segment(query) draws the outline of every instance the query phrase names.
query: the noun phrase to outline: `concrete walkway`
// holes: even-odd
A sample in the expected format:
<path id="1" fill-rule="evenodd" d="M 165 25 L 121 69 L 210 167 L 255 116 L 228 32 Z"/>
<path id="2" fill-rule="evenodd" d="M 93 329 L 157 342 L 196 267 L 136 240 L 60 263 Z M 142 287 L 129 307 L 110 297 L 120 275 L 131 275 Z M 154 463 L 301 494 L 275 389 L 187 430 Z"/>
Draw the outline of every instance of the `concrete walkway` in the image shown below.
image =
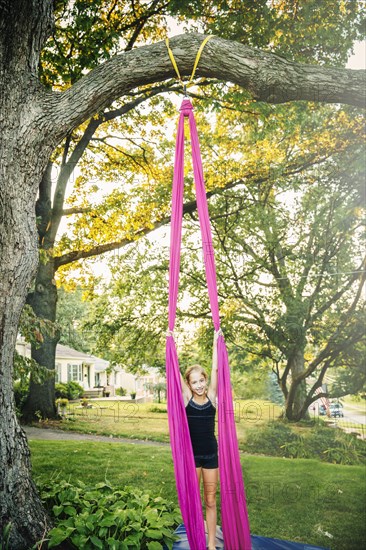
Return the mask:
<path id="1" fill-rule="evenodd" d="M 155 446 L 169 446 L 169 443 L 159 442 L 147 440 L 132 439 L 90 434 L 84 434 L 75 432 L 44 428 L 39 428 L 31 426 L 22 426 L 27 436 L 28 440 L 60 440 L 81 441 L 85 440 L 101 442 L 118 443 L 124 443 Z"/>

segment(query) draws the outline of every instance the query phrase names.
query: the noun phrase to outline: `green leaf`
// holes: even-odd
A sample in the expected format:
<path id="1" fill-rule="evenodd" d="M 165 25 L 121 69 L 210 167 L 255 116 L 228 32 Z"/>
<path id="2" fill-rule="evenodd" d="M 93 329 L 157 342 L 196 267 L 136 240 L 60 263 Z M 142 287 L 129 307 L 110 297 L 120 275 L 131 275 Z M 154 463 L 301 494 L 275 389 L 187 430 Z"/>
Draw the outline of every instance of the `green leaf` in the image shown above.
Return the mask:
<path id="1" fill-rule="evenodd" d="M 95 536 L 91 536 L 90 539 L 91 541 L 94 545 L 95 546 L 100 549 L 103 550 L 103 543 L 99 538 Z"/>
<path id="2" fill-rule="evenodd" d="M 110 515 L 111 516 L 104 517 L 99 524 L 99 527 L 111 527 L 112 525 L 116 525 L 116 519 L 114 516 Z"/>
<path id="3" fill-rule="evenodd" d="M 145 536 L 154 539 L 161 539 L 163 536 L 163 532 L 162 534 L 161 530 L 153 529 L 147 529 L 145 532 Z"/>
<path id="4" fill-rule="evenodd" d="M 57 517 L 61 514 L 64 508 L 63 505 L 58 505 L 60 506 L 55 505 L 52 509 L 54 515 Z"/>
<path id="5" fill-rule="evenodd" d="M 50 538 L 48 545 L 49 548 L 53 548 L 53 547 L 57 546 L 67 539 L 74 530 L 75 529 L 69 528 L 65 529 L 63 528 L 59 528 L 55 527 L 57 528 L 52 529 L 49 534 Z"/>
<path id="6" fill-rule="evenodd" d="M 122 544 L 118 541 L 111 537 L 109 537 L 106 541 L 106 542 L 108 546 L 108 550 L 119 550 L 121 547 L 122 549 Z"/>
<path id="7" fill-rule="evenodd" d="M 75 516 L 77 513 L 76 509 L 72 506 L 68 506 L 64 508 L 65 515 L 66 514 L 70 516 Z"/>
<path id="8" fill-rule="evenodd" d="M 158 542 L 154 541 L 147 543 L 147 549 L 150 550 L 162 550 L 163 546 Z"/>

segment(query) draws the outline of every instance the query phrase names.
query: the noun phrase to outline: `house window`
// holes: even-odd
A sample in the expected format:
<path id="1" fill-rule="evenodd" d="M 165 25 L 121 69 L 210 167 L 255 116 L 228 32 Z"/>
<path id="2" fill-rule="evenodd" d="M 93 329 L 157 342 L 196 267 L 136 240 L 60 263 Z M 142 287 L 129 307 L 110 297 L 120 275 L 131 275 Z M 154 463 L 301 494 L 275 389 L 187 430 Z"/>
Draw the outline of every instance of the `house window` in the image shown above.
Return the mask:
<path id="1" fill-rule="evenodd" d="M 95 385 L 96 387 L 100 387 L 101 383 L 100 385 L 100 373 L 95 373 Z"/>
<path id="2" fill-rule="evenodd" d="M 76 365 L 68 364 L 67 367 L 67 374 L 68 372 L 67 379 L 69 381 L 82 382 L 82 365 Z"/>
<path id="3" fill-rule="evenodd" d="M 56 363 L 55 368 L 55 383 L 60 383 L 61 381 L 61 365 L 60 363 Z"/>

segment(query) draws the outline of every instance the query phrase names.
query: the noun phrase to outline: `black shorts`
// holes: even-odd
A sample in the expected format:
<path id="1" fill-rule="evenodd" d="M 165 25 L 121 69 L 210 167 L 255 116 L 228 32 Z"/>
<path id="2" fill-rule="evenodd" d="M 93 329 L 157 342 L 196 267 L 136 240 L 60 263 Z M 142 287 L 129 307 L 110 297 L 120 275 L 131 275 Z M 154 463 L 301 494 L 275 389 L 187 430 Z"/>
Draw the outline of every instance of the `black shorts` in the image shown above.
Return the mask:
<path id="1" fill-rule="evenodd" d="M 208 469 L 213 469 L 218 468 L 218 456 L 217 451 L 216 453 L 207 455 L 196 455 L 194 456 L 196 468 L 200 467 Z"/>

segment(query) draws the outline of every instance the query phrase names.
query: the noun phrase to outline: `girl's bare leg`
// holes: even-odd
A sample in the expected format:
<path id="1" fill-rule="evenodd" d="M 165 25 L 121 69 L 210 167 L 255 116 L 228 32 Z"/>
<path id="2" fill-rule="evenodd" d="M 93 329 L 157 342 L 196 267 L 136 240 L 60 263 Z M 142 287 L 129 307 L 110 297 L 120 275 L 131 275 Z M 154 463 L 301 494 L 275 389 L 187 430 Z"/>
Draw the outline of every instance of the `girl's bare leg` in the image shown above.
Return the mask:
<path id="1" fill-rule="evenodd" d="M 206 521 L 208 533 L 208 546 L 209 550 L 215 550 L 216 530 L 217 519 L 216 498 L 218 479 L 218 468 L 210 469 L 202 468 L 202 472 L 204 489 L 204 497 L 206 509 Z"/>

